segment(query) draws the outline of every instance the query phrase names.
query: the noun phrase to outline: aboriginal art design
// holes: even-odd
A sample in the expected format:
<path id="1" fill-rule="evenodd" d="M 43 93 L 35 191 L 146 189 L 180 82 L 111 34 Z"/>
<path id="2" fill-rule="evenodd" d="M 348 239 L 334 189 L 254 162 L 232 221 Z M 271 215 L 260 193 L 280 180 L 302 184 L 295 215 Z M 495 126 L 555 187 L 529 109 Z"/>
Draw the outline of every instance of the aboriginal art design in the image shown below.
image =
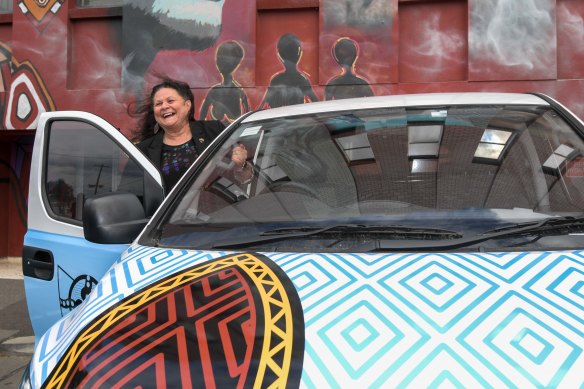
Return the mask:
<path id="1" fill-rule="evenodd" d="M 36 124 L 41 113 L 48 111 L 54 111 L 56 107 L 40 75 L 32 64 L 28 61 L 20 62 L 13 57 L 11 49 L 0 41 L 0 82 L 3 90 L 8 92 L 3 95 L 1 104 L 3 108 L 1 113 L 3 127 L 7 129 L 31 129 L 36 128 Z"/>
<path id="2" fill-rule="evenodd" d="M 304 348 L 304 319 L 298 296 L 287 276 L 267 258 L 249 254 L 237 254 L 200 264 L 163 279 L 115 305 L 94 320 L 80 333 L 64 355 L 44 387 L 114 387 L 130 385 L 136 387 L 176 387 L 282 387 L 299 385 Z"/>
<path id="3" fill-rule="evenodd" d="M 58 12 L 61 8 L 64 0 L 22 0 L 18 2 L 19 8 L 38 29 L 42 31 L 50 21 Z"/>
<path id="4" fill-rule="evenodd" d="M 293 325 L 304 325 L 301 386 L 309 388 L 336 387 L 582 387 L 584 383 L 584 251 L 567 252 L 467 253 L 435 254 L 413 253 L 337 254 L 298 253 L 265 253 L 292 281 L 302 304 L 303 312 L 292 313 Z M 209 261 L 217 252 L 174 250 L 136 246 L 102 279 L 88 300 L 46 333 L 39 341 L 33 359 L 33 381 L 38 387 L 55 368 L 49 379 L 51 386 L 64 386 L 84 364 L 95 364 L 104 353 L 119 350 L 124 372 L 107 374 L 124 374 L 130 382 L 145 372 L 169 372 L 169 366 L 149 356 L 146 344 L 139 343 L 150 332 L 150 339 L 162 359 L 179 336 L 167 319 L 161 321 L 163 329 L 155 329 L 151 322 L 155 316 L 165 318 L 173 305 L 183 304 L 190 288 L 182 286 L 205 279 L 203 274 L 223 274 L 221 284 L 251 277 L 246 262 L 263 269 L 268 260 L 251 254 L 233 255 Z M 127 339 L 136 340 L 135 358 L 121 341 L 132 319 L 145 330 L 127 335 Z M 210 282 L 197 307 L 203 307 L 218 284 Z M 215 350 L 209 371 L 215 372 L 224 351 Z M 257 306 L 256 326 L 260 327 L 261 307 Z M 200 344 L 189 343 L 188 351 L 201 349 Z M 156 308 L 149 308 L 146 300 L 158 302 Z M 127 296 L 135 289 L 139 294 Z M 274 308 L 286 306 L 273 303 Z"/>
<path id="5" fill-rule="evenodd" d="M 58 271 L 57 273 L 59 289 L 59 297 L 61 313 L 61 316 L 63 316 L 71 311 L 82 303 L 86 299 L 98 282 L 95 278 L 90 275 L 84 274 L 78 276 L 74 278 L 58 265 Z"/>

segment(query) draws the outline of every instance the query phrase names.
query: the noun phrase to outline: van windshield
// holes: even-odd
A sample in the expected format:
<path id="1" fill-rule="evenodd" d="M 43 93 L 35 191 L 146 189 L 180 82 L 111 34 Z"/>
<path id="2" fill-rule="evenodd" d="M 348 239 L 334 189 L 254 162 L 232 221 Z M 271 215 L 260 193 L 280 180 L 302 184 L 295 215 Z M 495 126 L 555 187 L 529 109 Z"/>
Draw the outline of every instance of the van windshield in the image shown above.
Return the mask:
<path id="1" fill-rule="evenodd" d="M 392 108 L 332 112 L 241 123 L 202 168 L 190 177 L 188 187 L 158 228 L 158 245 L 166 247 L 209 248 L 218 247 L 217 242 L 248 242 L 242 247 L 264 250 L 309 251 L 318 250 L 349 251 L 359 249 L 369 239 L 454 239 L 509 225 L 562 216 L 581 217 L 584 209 L 584 144 L 578 134 L 548 106 L 489 105 Z M 251 177 L 241 177 L 239 166 L 234 166 L 231 157 L 232 149 L 240 144 L 246 147 Z M 553 239 L 522 237 L 522 245 L 544 248 L 568 245 Z M 302 231 L 314 231 L 332 226 L 354 226 L 337 233 L 302 235 Z M 272 234 L 292 230 L 291 239 L 252 238 Z M 453 234 L 446 237 L 423 232 L 444 229 Z M 418 235 L 405 234 L 400 228 L 417 228 Z M 380 230 L 389 226 L 398 229 L 389 234 Z"/>

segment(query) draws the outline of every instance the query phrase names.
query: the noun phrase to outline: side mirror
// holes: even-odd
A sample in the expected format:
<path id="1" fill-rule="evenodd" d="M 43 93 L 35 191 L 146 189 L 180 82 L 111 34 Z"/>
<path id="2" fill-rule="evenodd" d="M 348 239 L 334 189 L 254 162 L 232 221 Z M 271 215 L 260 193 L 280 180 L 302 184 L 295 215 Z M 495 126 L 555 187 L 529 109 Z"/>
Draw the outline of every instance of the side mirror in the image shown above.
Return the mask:
<path id="1" fill-rule="evenodd" d="M 139 234 L 148 222 L 144 209 L 140 201 L 136 195 L 125 192 L 113 192 L 95 196 L 86 200 L 83 209 L 83 226 L 85 239 L 91 242 L 105 244 L 120 244 L 131 243 Z"/>

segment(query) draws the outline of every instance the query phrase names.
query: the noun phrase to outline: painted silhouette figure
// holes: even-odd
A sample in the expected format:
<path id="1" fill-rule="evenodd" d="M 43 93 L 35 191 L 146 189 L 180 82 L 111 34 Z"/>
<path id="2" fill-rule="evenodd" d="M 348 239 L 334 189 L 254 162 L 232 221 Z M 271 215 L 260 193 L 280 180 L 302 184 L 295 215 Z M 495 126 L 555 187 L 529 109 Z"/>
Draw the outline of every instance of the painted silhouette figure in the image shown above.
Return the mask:
<path id="1" fill-rule="evenodd" d="M 212 87 L 207 94 L 201 107 L 200 116 L 201 120 L 219 120 L 227 126 L 241 115 L 250 110 L 247 96 L 238 82 L 234 80 L 233 74 L 240 65 L 244 55 L 243 47 L 237 41 L 228 41 L 221 44 L 218 48 L 216 54 L 216 66 L 222 78 L 222 82 Z"/>
<path id="2" fill-rule="evenodd" d="M 333 46 L 332 54 L 336 62 L 341 66 L 342 70 L 341 74 L 331 79 L 325 88 L 325 100 L 341 99 L 355 97 L 364 97 L 373 96 L 374 94 L 369 84 L 365 79 L 360 77 L 355 74 L 355 65 L 358 54 L 358 47 L 355 41 L 349 38 L 346 37 L 338 39 Z"/>
<path id="3" fill-rule="evenodd" d="M 312 87 L 309 79 L 307 75 L 298 69 L 298 64 L 302 54 L 301 42 L 296 35 L 289 33 L 281 36 L 277 44 L 278 56 L 284 67 L 284 71 L 274 75 L 271 80 L 263 100 L 258 108 L 270 108 L 303 103 L 308 102 L 319 101 Z"/>

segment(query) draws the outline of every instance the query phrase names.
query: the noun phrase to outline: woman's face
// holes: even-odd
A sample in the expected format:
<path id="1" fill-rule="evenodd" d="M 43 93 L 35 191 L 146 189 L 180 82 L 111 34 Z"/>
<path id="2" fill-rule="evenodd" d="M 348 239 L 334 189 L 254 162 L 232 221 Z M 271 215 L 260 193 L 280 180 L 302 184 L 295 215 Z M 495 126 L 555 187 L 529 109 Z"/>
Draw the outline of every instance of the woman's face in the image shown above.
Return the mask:
<path id="1" fill-rule="evenodd" d="M 191 103 L 189 100 L 185 100 L 175 89 L 169 88 L 162 88 L 156 92 L 153 98 L 154 116 L 157 123 L 166 130 L 171 129 L 179 129 L 189 121 L 189 112 L 191 107 Z"/>

